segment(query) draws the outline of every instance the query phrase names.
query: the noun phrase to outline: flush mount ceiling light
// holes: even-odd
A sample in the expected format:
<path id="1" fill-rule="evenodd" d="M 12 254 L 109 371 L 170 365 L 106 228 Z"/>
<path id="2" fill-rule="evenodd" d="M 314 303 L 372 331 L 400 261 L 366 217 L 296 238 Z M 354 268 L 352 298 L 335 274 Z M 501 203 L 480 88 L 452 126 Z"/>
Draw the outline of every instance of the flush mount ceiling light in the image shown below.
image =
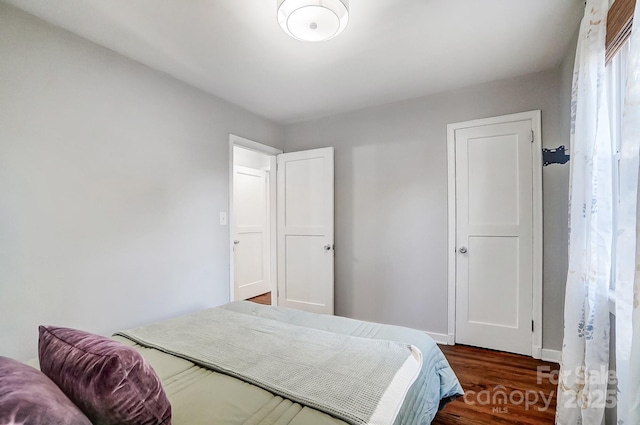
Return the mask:
<path id="1" fill-rule="evenodd" d="M 278 0 L 278 21 L 283 31 L 292 37 L 304 41 L 316 42 L 329 40 L 339 34 L 346 28 L 348 21 L 348 12 L 349 0 Z"/>

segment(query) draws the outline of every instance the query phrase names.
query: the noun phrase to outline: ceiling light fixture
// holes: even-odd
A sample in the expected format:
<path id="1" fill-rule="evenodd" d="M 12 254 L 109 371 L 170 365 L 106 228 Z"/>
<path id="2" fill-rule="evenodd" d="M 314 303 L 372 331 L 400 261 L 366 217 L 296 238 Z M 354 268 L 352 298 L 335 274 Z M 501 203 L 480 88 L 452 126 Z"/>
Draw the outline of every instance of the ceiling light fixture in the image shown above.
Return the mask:
<path id="1" fill-rule="evenodd" d="M 349 0 L 278 0 L 278 10 L 277 14 L 279 24 L 285 33 L 299 40 L 313 42 L 326 41 L 338 35 L 346 28 L 349 17 Z"/>

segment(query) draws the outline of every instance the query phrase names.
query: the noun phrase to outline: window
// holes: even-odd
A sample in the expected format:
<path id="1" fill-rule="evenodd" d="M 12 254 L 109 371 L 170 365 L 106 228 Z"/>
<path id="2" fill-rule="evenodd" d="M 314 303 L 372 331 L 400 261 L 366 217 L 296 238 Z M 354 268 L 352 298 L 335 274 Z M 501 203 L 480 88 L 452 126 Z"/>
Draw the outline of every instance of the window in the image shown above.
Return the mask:
<path id="1" fill-rule="evenodd" d="M 615 0 L 609 10 L 607 21 L 606 52 L 607 72 L 607 90 L 613 158 L 613 176 L 612 187 L 613 201 L 614 229 L 618 229 L 618 213 L 620 209 L 620 181 L 621 177 L 620 168 L 623 116 L 626 90 L 628 57 L 630 53 L 630 39 L 633 22 L 633 18 L 636 0 Z M 615 259 L 612 263 L 610 290 L 610 302 L 611 312 L 615 314 L 615 301 L 616 263 Z M 616 235 L 614 231 L 614 238 L 612 248 L 612 259 L 617 258 L 616 252 L 617 246 Z"/>
<path id="2" fill-rule="evenodd" d="M 620 172 L 619 168 L 622 133 L 622 126 L 626 87 L 627 60 L 629 53 L 630 44 L 628 39 L 611 60 L 607 66 L 607 87 L 608 105 L 610 120 L 611 137 L 613 157 L 613 180 L 612 184 L 614 221 L 613 222 L 614 230 L 617 226 L 616 219 L 620 203 Z M 615 281 L 616 271 L 615 260 L 612 264 L 611 276 L 612 276 L 610 288 L 613 292 L 615 288 Z M 616 252 L 615 233 L 612 249 L 612 257 L 616 259 Z"/>

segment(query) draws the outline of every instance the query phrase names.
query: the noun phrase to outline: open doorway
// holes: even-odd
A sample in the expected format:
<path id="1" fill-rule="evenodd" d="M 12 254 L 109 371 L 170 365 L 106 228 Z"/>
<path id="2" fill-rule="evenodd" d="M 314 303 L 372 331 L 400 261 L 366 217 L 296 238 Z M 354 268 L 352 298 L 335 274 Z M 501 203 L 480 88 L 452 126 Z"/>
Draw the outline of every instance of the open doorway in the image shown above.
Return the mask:
<path id="1" fill-rule="evenodd" d="M 276 155 L 282 153 L 280 150 L 232 135 L 230 141 L 230 295 L 231 301 L 254 299 L 262 303 L 277 304 L 276 210 Z"/>
<path id="2" fill-rule="evenodd" d="M 268 300 L 270 304 L 325 314 L 334 314 L 334 149 L 330 147 L 289 153 L 230 134 L 230 300 Z"/>

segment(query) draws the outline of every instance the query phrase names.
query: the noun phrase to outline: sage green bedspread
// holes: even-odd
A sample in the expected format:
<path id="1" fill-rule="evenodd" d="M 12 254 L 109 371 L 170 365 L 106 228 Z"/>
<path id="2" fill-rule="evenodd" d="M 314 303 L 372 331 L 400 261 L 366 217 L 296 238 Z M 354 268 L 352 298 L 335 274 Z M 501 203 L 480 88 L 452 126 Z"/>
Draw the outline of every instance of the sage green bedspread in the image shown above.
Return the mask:
<path id="1" fill-rule="evenodd" d="M 190 362 L 154 349 L 143 347 L 121 336 L 115 336 L 114 339 L 132 346 L 142 353 L 159 375 L 172 406 L 172 425 L 211 425 L 218 424 L 241 425 L 332 425 L 345 423 L 318 411 L 299 405 L 232 377 L 205 369 Z"/>
<path id="2" fill-rule="evenodd" d="M 173 425 L 227 424 L 234 425 L 322 425 L 346 423 L 326 414 L 279 397 L 255 386 L 226 375 L 202 368 L 189 361 L 152 348 L 143 347 L 121 335 L 114 338 L 139 350 L 151 364 L 161 379 L 173 410 Z M 461 388 L 446 360 L 431 338 L 419 331 L 401 327 L 377 324 L 339 317 L 318 315 L 290 309 L 264 306 L 247 302 L 234 302 L 219 308 L 307 327 L 359 337 L 396 341 L 416 345 L 423 353 L 423 369 L 418 379 L 412 387 L 394 425 L 425 425 L 430 423 L 440 407 L 449 400 L 461 394 Z"/>

